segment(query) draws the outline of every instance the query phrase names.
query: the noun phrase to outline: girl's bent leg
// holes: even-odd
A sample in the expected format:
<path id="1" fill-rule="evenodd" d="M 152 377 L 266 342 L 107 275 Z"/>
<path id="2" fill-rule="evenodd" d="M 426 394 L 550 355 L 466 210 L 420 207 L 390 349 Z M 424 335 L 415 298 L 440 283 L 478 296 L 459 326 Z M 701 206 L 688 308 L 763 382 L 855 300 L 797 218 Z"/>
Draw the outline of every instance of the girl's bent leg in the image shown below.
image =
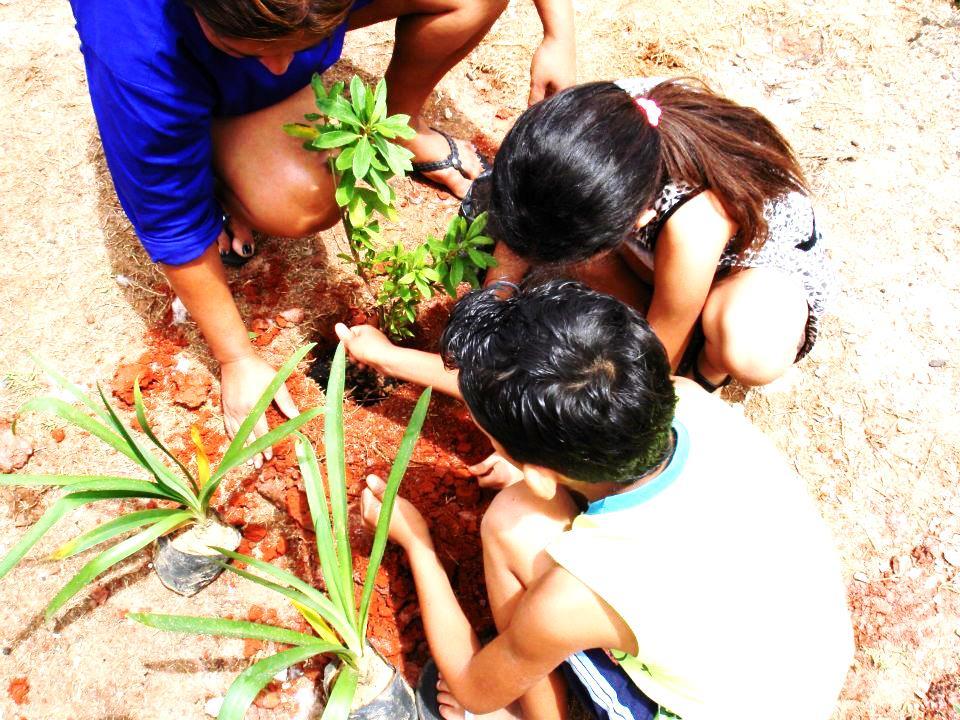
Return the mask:
<path id="1" fill-rule="evenodd" d="M 764 385 L 779 377 L 792 365 L 805 336 L 809 312 L 805 291 L 799 279 L 771 268 L 760 267 L 744 269 L 715 283 L 708 296 L 701 317 L 706 343 L 698 360 L 700 372 L 711 382 L 720 382 L 727 374 L 747 386 Z"/>
<path id="2" fill-rule="evenodd" d="M 521 481 L 501 491 L 486 512 L 481 525 L 485 575 L 490 605 L 498 630 L 508 626 L 518 605 L 527 589 L 555 565 L 545 550 L 546 546 L 568 527 L 578 511 L 569 495 L 560 488 L 553 500 L 545 500 L 534 495 Z M 565 718 L 567 713 L 566 687 L 562 675 L 555 672 L 532 688 L 519 701 L 525 720 L 540 720 Z"/>
<path id="3" fill-rule="evenodd" d="M 303 114 L 315 111 L 313 89 L 308 86 L 273 106 L 243 116 L 215 119 L 212 129 L 215 171 L 223 184 L 221 199 L 226 211 L 251 227 L 269 235 L 285 237 L 303 237 L 333 226 L 339 219 L 339 211 L 334 200 L 334 184 L 326 164 L 326 154 L 304 151 L 301 140 L 287 136 L 282 129 L 282 124 L 303 121 Z"/>

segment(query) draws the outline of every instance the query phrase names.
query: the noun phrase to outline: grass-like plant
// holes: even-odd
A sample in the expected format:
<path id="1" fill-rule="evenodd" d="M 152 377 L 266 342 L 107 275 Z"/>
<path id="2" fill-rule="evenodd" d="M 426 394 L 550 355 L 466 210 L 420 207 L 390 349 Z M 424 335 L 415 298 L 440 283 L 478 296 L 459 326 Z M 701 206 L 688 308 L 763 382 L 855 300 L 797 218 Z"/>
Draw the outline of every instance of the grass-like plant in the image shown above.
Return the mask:
<path id="1" fill-rule="evenodd" d="M 348 99 L 344 82 L 335 83 L 327 92 L 319 75 L 314 75 L 312 83 L 318 113 L 307 114 L 304 118 L 315 124 L 294 123 L 283 126 L 286 133 L 304 140 L 304 149 L 330 153 L 328 164 L 337 186 L 335 194 L 350 252 L 338 256 L 351 264 L 363 282 L 379 315 L 381 328 L 394 339 L 413 336 L 410 327 L 415 320 L 417 305 L 441 287 L 453 298 L 459 283 L 466 281 L 476 288 L 478 271 L 496 265 L 495 259 L 482 249 L 495 241 L 482 234 L 486 223 L 485 215 L 469 224 L 462 218 L 452 219 L 443 238 L 431 238 L 409 251 L 401 242 L 384 249 L 378 216 L 394 222 L 397 218 L 396 193 L 389 183 L 411 171 L 412 152 L 392 141 L 398 138 L 411 140 L 416 133 L 409 125 L 409 116 L 401 114 L 386 116 L 387 94 L 386 82 L 381 79 L 372 91 L 357 75 L 350 82 Z M 373 282 L 378 278 L 383 279 L 378 290 Z"/>
<path id="2" fill-rule="evenodd" d="M 53 559 L 67 558 L 136 530 L 136 533 L 111 545 L 87 563 L 50 601 L 45 610 L 47 620 L 85 586 L 111 567 L 145 547 L 157 538 L 185 525 L 204 522 L 211 518 L 210 503 L 216 489 L 229 471 L 298 429 L 322 412 L 322 407 L 310 409 L 278 426 L 245 447 L 246 440 L 278 390 L 299 362 L 314 345 L 301 347 L 281 367 L 240 427 L 216 468 L 212 469 L 196 428 L 192 428 L 196 451 L 196 472 L 192 471 L 158 439 L 147 420 L 139 382 L 133 384 L 136 417 L 146 439 L 139 438 L 126 427 L 98 385 L 99 403 L 51 367 L 36 361 L 54 381 L 90 411 L 92 415 L 58 397 L 44 397 L 27 401 L 18 412 L 18 416 L 35 411 L 51 413 L 93 435 L 141 467 L 148 478 L 123 477 L 108 475 L 0 475 L 0 486 L 63 486 L 68 493 L 57 500 L 0 561 L 0 578 L 4 577 L 30 550 L 53 525 L 75 509 L 96 502 L 120 499 L 140 498 L 174 502 L 178 506 L 128 512 L 72 539 L 53 552 Z M 164 455 L 158 456 L 149 448 L 152 443 Z"/>
<path id="3" fill-rule="evenodd" d="M 294 646 L 257 662 L 237 677 L 226 694 L 218 720 L 241 720 L 253 699 L 279 671 L 317 655 L 333 652 L 343 660 L 323 713 L 322 720 L 347 720 L 356 690 L 362 661 L 371 652 L 365 642 L 368 616 L 377 573 L 387 544 L 389 522 L 395 499 L 426 415 L 431 392 L 428 387 L 417 401 L 389 474 L 359 604 L 355 602 L 352 555 L 349 542 L 343 419 L 343 394 L 345 374 L 345 353 L 342 344 L 336 350 L 328 381 L 325 422 L 326 488 L 313 447 L 304 436 L 297 434 L 296 451 L 308 498 L 325 593 L 292 574 L 269 563 L 234 552 L 223 551 L 224 555 L 263 573 L 265 578 L 228 564 L 225 569 L 287 597 L 315 631 L 313 635 L 257 623 L 215 618 L 133 613 L 129 617 L 151 627 L 176 632 L 273 641 Z"/>

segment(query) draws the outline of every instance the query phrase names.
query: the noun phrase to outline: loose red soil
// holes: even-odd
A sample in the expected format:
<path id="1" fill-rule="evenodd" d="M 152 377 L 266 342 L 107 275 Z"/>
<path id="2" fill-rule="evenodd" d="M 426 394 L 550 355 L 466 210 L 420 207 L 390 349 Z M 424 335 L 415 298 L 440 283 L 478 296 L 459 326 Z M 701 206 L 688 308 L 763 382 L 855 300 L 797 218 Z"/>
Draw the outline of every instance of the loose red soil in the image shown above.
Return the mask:
<path id="1" fill-rule="evenodd" d="M 8 685 L 8 693 L 10 697 L 16 704 L 21 705 L 28 702 L 28 694 L 30 688 L 28 678 L 14 678 Z"/>

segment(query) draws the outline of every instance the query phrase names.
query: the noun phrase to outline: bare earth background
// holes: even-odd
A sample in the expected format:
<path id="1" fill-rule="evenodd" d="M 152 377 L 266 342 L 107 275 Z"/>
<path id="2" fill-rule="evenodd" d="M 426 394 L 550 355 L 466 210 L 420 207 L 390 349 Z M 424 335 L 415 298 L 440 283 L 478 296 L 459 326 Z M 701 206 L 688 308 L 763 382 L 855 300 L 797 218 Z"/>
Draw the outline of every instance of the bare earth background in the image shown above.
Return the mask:
<path id="1" fill-rule="evenodd" d="M 834 532 L 845 562 L 858 641 L 857 655 L 836 718 L 955 718 L 960 716 L 960 536 L 958 377 L 960 310 L 960 55 L 957 50 L 960 10 L 947 0 L 756 1 L 655 0 L 633 3 L 578 1 L 579 80 L 639 75 L 698 75 L 742 103 L 755 105 L 775 120 L 797 148 L 816 192 L 843 283 L 814 354 L 771 387 L 726 396 L 773 439 L 803 475 Z M 128 228 L 105 171 L 69 6 L 62 0 L 0 0 L 0 338 L 0 417 L 10 416 L 21 402 L 48 389 L 26 355 L 37 350 L 79 382 L 109 381 L 120 362 L 142 352 L 149 329 L 168 323 L 169 295 Z M 82 594 L 55 628 L 39 622 L 42 605 L 83 561 L 48 564 L 37 551 L 0 584 L 0 718 L 128 719 L 204 717 L 204 702 L 223 693 L 233 676 L 246 666 L 241 641 L 175 638 L 124 621 L 125 610 L 242 614 L 252 601 L 280 608 L 275 599 L 222 580 L 190 602 L 164 592 L 143 555 L 134 557 L 91 593 Z M 484 43 L 441 83 L 431 111 L 442 126 L 496 143 L 525 105 L 529 57 L 540 37 L 532 3 L 515 0 Z M 321 289 L 349 279 L 334 257 L 337 231 L 307 241 L 268 241 L 260 272 L 286 268 L 285 307 L 304 307 L 308 320 L 279 334 L 264 353 L 276 361 L 304 339 L 330 332 L 334 312 L 323 306 Z M 30 471 L 123 471 L 122 464 L 75 431 L 57 445 L 49 421 L 31 417 L 21 431 L 37 446 Z M 455 205 L 432 191 L 404 182 L 400 193 L 408 198 L 396 235 L 411 243 L 444 225 Z M 391 29 L 385 26 L 349 34 L 344 61 L 331 74 L 378 76 L 389 57 Z M 0 553 L 6 550 L 51 499 L 40 494 L 2 490 L 0 494 Z M 44 551 L 111 513 L 102 507 L 71 516 L 39 548 Z M 183 432 L 193 415 L 169 402 L 156 408 L 161 431 Z M 211 360 L 190 330 L 183 362 L 209 375 Z M 254 709 L 251 718 L 307 717 L 309 702 L 274 710 Z M 25 704 L 14 704 L 7 685 L 26 677 L 30 688 Z"/>

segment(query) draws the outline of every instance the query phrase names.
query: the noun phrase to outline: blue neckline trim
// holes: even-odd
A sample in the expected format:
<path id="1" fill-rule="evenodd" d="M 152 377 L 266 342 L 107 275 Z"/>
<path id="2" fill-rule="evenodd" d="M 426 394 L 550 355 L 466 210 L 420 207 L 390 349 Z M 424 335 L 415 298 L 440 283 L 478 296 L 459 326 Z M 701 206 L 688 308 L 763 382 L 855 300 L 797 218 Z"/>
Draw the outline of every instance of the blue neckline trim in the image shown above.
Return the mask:
<path id="1" fill-rule="evenodd" d="M 675 436 L 675 447 L 673 456 L 665 469 L 657 476 L 648 482 L 633 490 L 627 492 L 606 497 L 589 504 L 585 515 L 595 515 L 623 510 L 636 506 L 653 498 L 672 484 L 680 475 L 683 469 L 689 453 L 689 437 L 685 426 L 678 420 L 674 418 L 673 429 Z"/>

